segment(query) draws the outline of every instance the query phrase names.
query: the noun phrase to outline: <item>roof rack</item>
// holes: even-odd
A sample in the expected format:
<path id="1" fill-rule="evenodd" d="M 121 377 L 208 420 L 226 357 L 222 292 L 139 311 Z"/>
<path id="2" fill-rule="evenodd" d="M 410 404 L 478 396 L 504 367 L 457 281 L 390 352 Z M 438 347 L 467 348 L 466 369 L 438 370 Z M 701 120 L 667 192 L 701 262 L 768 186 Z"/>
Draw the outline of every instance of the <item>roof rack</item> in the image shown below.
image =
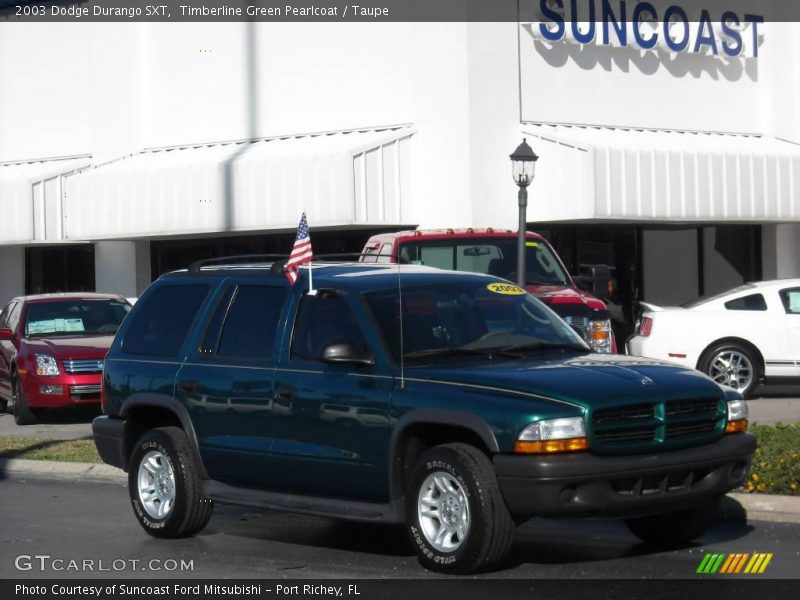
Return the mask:
<path id="1" fill-rule="evenodd" d="M 289 258 L 288 254 L 246 254 L 202 259 L 192 262 L 188 268 L 188 272 L 193 273 L 199 273 L 202 267 L 217 263 L 221 263 L 226 264 L 231 263 L 238 264 L 259 261 L 271 261 L 270 270 L 273 273 L 282 273 L 285 265 Z M 359 258 L 368 255 L 362 252 L 355 252 L 351 253 L 335 253 L 314 255 L 313 261 L 321 261 L 341 259 L 345 262 L 357 262 Z"/>
<path id="2" fill-rule="evenodd" d="M 188 268 L 189 273 L 196 273 L 200 272 L 201 268 L 208 265 L 216 263 L 240 263 L 255 262 L 256 260 L 269 261 L 273 261 L 269 268 L 274 269 L 276 265 L 280 264 L 282 270 L 283 265 L 289 256 L 285 254 L 249 254 L 245 255 L 239 255 L 220 257 L 216 257 L 198 260 L 191 263 Z"/>

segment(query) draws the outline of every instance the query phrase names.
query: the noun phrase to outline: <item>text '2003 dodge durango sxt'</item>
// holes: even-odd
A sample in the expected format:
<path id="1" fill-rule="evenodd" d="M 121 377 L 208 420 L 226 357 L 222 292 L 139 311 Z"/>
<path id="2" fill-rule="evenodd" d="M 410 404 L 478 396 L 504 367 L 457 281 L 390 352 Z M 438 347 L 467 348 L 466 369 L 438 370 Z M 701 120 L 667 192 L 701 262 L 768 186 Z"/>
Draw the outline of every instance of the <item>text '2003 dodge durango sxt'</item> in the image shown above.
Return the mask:
<path id="1" fill-rule="evenodd" d="M 314 293 L 309 293 L 308 270 L 290 287 L 279 264 L 199 266 L 161 277 L 143 294 L 120 329 L 105 361 L 102 415 L 92 425 L 102 459 L 129 472 L 129 490 L 135 516 L 147 532 L 158 537 L 185 537 L 201 531 L 210 519 L 214 501 L 375 522 L 403 523 L 424 567 L 445 572 L 468 573 L 489 568 L 508 555 L 515 525 L 535 515 L 622 518 L 634 534 L 651 543 L 695 539 L 709 527 L 717 498 L 745 481 L 756 441 L 747 429 L 747 408 L 739 392 L 723 388 L 698 372 L 656 361 L 593 353 L 573 329 L 533 296 L 505 280 L 481 274 L 438 271 L 429 267 L 363 264 L 324 264 L 313 268 Z"/>

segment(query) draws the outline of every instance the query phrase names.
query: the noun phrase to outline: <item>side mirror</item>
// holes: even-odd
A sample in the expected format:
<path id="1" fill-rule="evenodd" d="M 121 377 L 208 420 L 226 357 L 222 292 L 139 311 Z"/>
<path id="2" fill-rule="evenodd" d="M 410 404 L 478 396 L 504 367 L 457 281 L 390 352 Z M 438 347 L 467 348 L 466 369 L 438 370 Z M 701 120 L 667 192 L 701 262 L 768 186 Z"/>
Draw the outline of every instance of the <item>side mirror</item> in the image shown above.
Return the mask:
<path id="1" fill-rule="evenodd" d="M 373 365 L 374 361 L 368 354 L 364 354 L 357 352 L 351 343 L 339 343 L 326 346 L 322 353 L 322 361 L 330 363 L 348 363 L 364 365 Z"/>
<path id="2" fill-rule="evenodd" d="M 13 333 L 11 329 L 7 328 L 0 328 L 0 341 L 11 340 L 13 339 Z"/>
<path id="3" fill-rule="evenodd" d="M 606 265 L 592 265 L 583 267 L 583 273 L 573 278 L 580 289 L 604 300 L 609 299 L 613 290 L 613 282 L 611 276 L 611 269 Z"/>

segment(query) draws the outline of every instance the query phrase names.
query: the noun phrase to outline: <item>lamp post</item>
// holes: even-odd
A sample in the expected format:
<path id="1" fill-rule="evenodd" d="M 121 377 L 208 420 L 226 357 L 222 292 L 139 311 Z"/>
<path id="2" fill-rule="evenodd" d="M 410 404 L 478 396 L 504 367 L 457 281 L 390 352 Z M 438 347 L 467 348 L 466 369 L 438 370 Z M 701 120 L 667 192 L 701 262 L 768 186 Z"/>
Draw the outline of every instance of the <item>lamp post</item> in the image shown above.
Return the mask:
<path id="1" fill-rule="evenodd" d="M 525 262 L 526 250 L 526 235 L 527 187 L 534 178 L 537 156 L 523 137 L 523 141 L 510 156 L 512 163 L 512 176 L 515 182 L 519 187 L 518 197 L 519 215 L 517 273 L 517 282 L 519 286 L 524 288 L 526 284 L 526 266 Z"/>

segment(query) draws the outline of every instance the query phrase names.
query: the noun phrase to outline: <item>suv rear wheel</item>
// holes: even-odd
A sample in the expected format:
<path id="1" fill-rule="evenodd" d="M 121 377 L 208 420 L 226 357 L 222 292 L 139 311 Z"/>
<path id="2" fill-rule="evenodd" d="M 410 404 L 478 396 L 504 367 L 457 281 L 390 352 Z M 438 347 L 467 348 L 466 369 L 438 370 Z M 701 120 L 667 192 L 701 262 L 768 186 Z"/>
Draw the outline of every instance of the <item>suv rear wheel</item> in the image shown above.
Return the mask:
<path id="1" fill-rule="evenodd" d="M 422 455 L 413 469 L 406 497 L 406 528 L 423 566 L 435 571 L 463 574 L 484 570 L 498 563 L 506 556 L 511 545 L 515 526 L 503 499 L 490 461 L 481 451 L 467 444 L 455 443 L 434 447 Z"/>
<path id="2" fill-rule="evenodd" d="M 671 513 L 640 518 L 628 519 L 624 521 L 629 530 L 643 541 L 656 544 L 673 544 L 691 541 L 701 536 L 706 532 L 713 522 L 716 512 L 718 501 L 713 501 L 706 504 L 693 508 Z"/>
<path id="3" fill-rule="evenodd" d="M 203 482 L 200 476 L 185 433 L 178 427 L 162 427 L 146 431 L 136 443 L 131 456 L 128 478 L 129 493 L 135 515 L 141 526 L 151 535 L 156 537 L 173 538 L 188 537 L 201 531 L 209 521 L 213 510 L 213 502 L 203 497 Z"/>

